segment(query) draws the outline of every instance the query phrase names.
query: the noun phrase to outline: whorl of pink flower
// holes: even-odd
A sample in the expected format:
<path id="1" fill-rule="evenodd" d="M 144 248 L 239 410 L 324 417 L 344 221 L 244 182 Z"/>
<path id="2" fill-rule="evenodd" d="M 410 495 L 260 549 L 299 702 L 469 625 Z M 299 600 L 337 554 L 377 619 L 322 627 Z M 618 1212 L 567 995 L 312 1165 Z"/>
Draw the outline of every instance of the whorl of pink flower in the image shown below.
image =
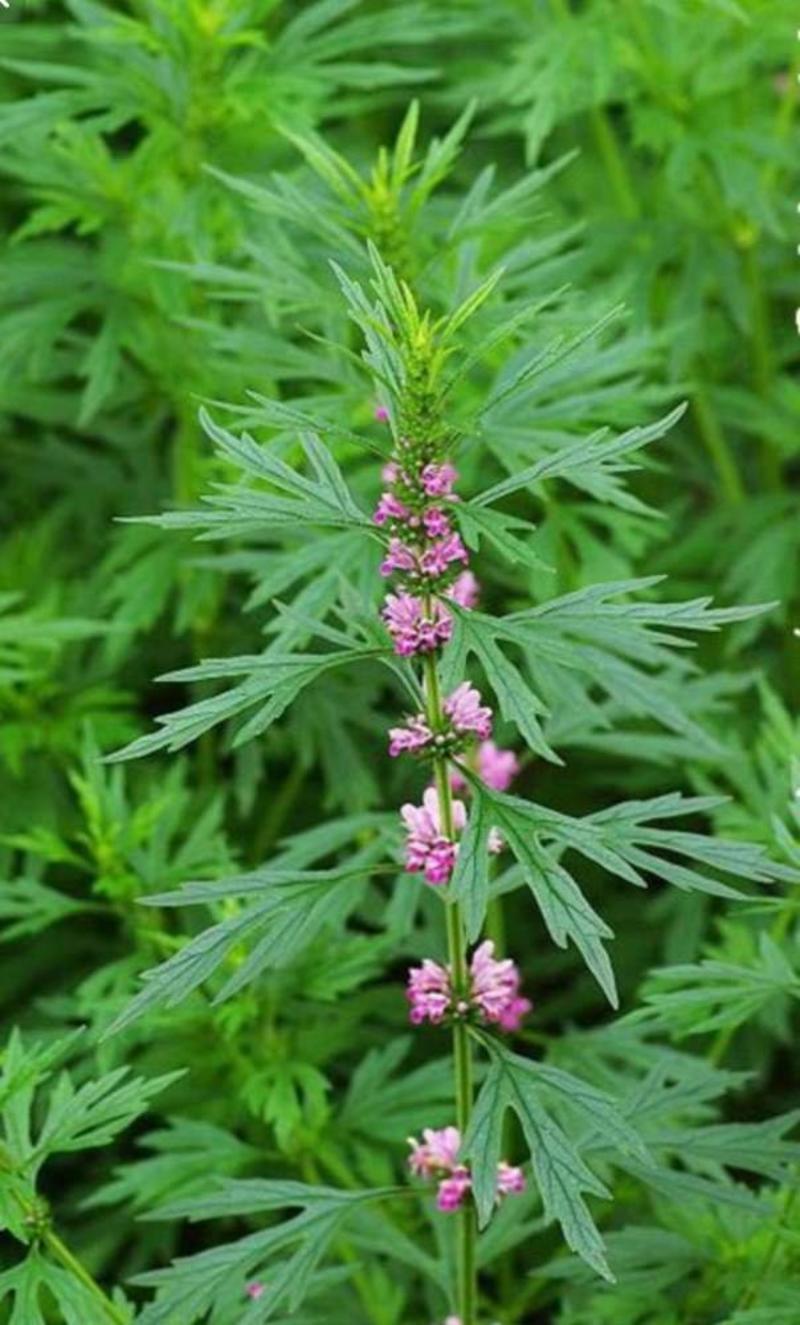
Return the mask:
<path id="1" fill-rule="evenodd" d="M 461 1143 L 460 1131 L 453 1126 L 438 1130 L 425 1128 L 422 1142 L 410 1137 L 411 1152 L 408 1162 L 412 1172 L 424 1178 L 438 1180 L 437 1206 L 442 1212 L 452 1213 L 460 1207 L 471 1188 L 471 1175 L 468 1167 L 458 1162 L 457 1158 Z M 524 1190 L 525 1182 L 521 1169 L 500 1160 L 497 1171 L 496 1199 L 500 1201 L 505 1196 Z"/>
<path id="2" fill-rule="evenodd" d="M 451 496 L 454 485 L 458 477 L 457 471 L 450 463 L 445 462 L 441 464 L 430 463 L 425 465 L 420 476 L 425 494 L 432 497 Z"/>
<path id="3" fill-rule="evenodd" d="M 512 959 L 497 960 L 494 956 L 494 944 L 487 940 L 476 949 L 469 966 L 470 987 L 467 997 L 457 998 L 453 989 L 451 969 L 430 959 L 424 959 L 421 966 L 409 968 L 407 990 L 412 1024 L 419 1025 L 426 1021 L 438 1026 L 448 1015 L 464 1016 L 473 1009 L 482 1021 L 495 1024 L 508 1034 L 518 1030 L 524 1015 L 531 1010 L 532 1004 L 520 994 L 520 973 Z"/>
<path id="4" fill-rule="evenodd" d="M 429 576 L 438 577 L 444 575 L 451 564 L 458 561 L 465 563 L 469 561 L 469 554 L 458 533 L 451 533 L 447 537 L 433 542 L 424 550 L 419 559 L 419 566 L 423 573 Z"/>
<path id="5" fill-rule="evenodd" d="M 442 831 L 438 798 L 436 788 L 430 787 L 424 793 L 422 806 L 415 806 L 409 803 L 402 806 L 401 813 L 408 834 L 405 846 L 405 867 L 408 872 L 423 872 L 427 882 L 433 885 L 447 884 L 457 856 L 457 844 L 446 837 Z M 466 811 L 462 802 L 457 800 L 452 802 L 453 827 L 456 832 L 462 831 L 466 823 Z"/>
<path id="6" fill-rule="evenodd" d="M 475 951 L 470 963 L 470 975 L 471 981 L 470 1000 L 474 1006 L 478 1007 L 486 1021 L 500 1025 L 504 1030 L 511 1031 L 517 1030 L 523 1016 L 532 1006 L 528 1000 L 520 996 L 520 975 L 516 964 L 509 958 L 498 960 L 494 957 L 494 942 L 486 939 Z"/>
<path id="7" fill-rule="evenodd" d="M 381 404 L 376 404 L 374 411 L 374 417 L 377 422 L 387 422 L 390 416 L 388 408 Z"/>
<path id="8" fill-rule="evenodd" d="M 485 740 L 478 749 L 477 769 L 479 777 L 488 787 L 501 792 L 506 791 L 519 771 L 519 761 L 514 751 L 500 749 L 490 740 Z"/>
<path id="9" fill-rule="evenodd" d="M 446 592 L 446 596 L 463 608 L 470 610 L 474 609 L 478 604 L 480 592 L 479 582 L 471 570 L 463 570 Z"/>
<path id="10" fill-rule="evenodd" d="M 408 520 L 410 513 L 407 507 L 392 493 L 387 491 L 382 493 L 373 516 L 374 525 L 382 526 L 391 520 L 404 521 Z"/>
<path id="11" fill-rule="evenodd" d="M 443 705 L 444 713 L 450 720 L 455 731 L 459 733 L 473 732 L 483 740 L 490 736 L 492 723 L 492 710 L 487 706 L 482 705 L 480 693 L 469 682 L 464 681 L 445 700 Z"/>
<path id="12" fill-rule="evenodd" d="M 450 1172 L 456 1167 L 458 1153 L 461 1143 L 461 1136 L 458 1128 L 451 1126 L 441 1129 L 423 1129 L 423 1142 L 419 1142 L 414 1138 L 409 1138 L 411 1153 L 407 1162 L 413 1173 L 425 1177 L 433 1177 Z"/>
<path id="13" fill-rule="evenodd" d="M 380 566 L 380 575 L 387 577 L 396 572 L 414 573 L 417 569 L 417 558 L 413 550 L 398 538 L 394 537 L 390 539 L 387 554 Z"/>
<path id="14" fill-rule="evenodd" d="M 517 996 L 508 1003 L 499 1016 L 497 1023 L 500 1029 L 507 1034 L 514 1034 L 520 1029 L 523 1019 L 532 1009 L 533 1005 L 530 1000 L 522 996 Z"/>
<path id="15" fill-rule="evenodd" d="M 500 1161 L 498 1165 L 497 1180 L 497 1195 L 500 1197 L 511 1194 L 518 1194 L 525 1190 L 525 1176 L 519 1167 L 510 1165 L 505 1161 Z"/>
<path id="16" fill-rule="evenodd" d="M 387 596 L 382 613 L 383 618 L 394 641 L 396 653 L 403 656 L 432 651 L 444 644 L 451 638 L 453 626 L 452 618 L 436 599 L 431 605 L 430 615 L 426 615 L 425 605 L 421 599 L 401 591 Z"/>
<path id="17" fill-rule="evenodd" d="M 451 532 L 451 526 L 447 515 L 439 507 L 432 507 L 425 511 L 422 518 L 426 534 L 430 539 L 448 536 Z"/>
<path id="18" fill-rule="evenodd" d="M 246 1285 L 245 1290 L 245 1294 L 252 1300 L 257 1301 L 262 1297 L 266 1289 L 266 1285 L 259 1281 L 254 1281 Z"/>
<path id="19" fill-rule="evenodd" d="M 468 1169 L 464 1166 L 457 1166 L 451 1175 L 439 1181 L 436 1203 L 438 1209 L 444 1213 L 453 1213 L 459 1209 L 471 1188 L 471 1177 Z"/>
<path id="20" fill-rule="evenodd" d="M 426 957 L 420 967 L 414 967 L 409 970 L 407 994 L 410 1005 L 409 1019 L 416 1026 L 428 1020 L 431 1024 L 440 1024 L 450 1008 L 452 996 L 449 969 Z"/>
<path id="21" fill-rule="evenodd" d="M 390 757 L 395 757 L 404 752 L 414 754 L 425 748 L 433 739 L 433 733 L 422 715 L 418 715 L 408 719 L 405 726 L 390 729 L 389 734 L 390 740 L 389 751 Z"/>

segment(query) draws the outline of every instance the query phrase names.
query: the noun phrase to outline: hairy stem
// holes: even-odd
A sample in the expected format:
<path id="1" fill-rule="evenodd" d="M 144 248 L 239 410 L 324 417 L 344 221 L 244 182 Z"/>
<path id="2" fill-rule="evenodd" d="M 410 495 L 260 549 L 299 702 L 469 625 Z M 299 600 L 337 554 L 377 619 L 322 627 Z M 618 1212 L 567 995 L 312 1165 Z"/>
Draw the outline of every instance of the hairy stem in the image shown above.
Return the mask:
<path id="1" fill-rule="evenodd" d="M 458 1213 L 457 1303 L 461 1325 L 476 1325 L 477 1290 L 475 1213 L 471 1202 L 466 1201 Z M 469 1124 L 473 1098 L 471 1045 L 465 1022 L 455 1019 L 452 1026 L 456 1123 L 463 1137 Z M 459 904 L 453 899 L 446 902 L 448 955 L 454 989 L 458 995 L 467 992 L 468 976 L 464 927 Z M 446 758 L 435 758 L 434 772 L 442 832 L 451 842 L 455 837 L 452 794 Z M 435 657 L 429 654 L 425 660 L 425 690 L 429 723 L 434 731 L 441 729 L 443 718 L 442 700 Z"/>

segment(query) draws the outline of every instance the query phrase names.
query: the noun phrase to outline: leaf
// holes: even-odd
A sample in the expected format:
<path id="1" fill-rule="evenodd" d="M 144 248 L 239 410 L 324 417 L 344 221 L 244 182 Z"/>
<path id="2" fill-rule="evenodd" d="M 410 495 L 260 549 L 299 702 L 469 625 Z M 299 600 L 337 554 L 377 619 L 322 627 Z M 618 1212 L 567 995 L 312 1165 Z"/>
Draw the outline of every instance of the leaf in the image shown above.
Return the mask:
<path id="1" fill-rule="evenodd" d="M 66 918 L 91 909 L 90 904 L 79 901 L 33 879 L 23 878 L 0 884 L 0 943 L 10 943 L 22 937 L 37 934 Z"/>
<path id="2" fill-rule="evenodd" d="M 359 883 L 371 873 L 371 865 L 356 863 L 341 869 L 313 871 L 264 869 L 221 882 L 191 884 L 177 892 L 149 898 L 152 905 L 183 906 L 230 898 L 256 896 L 256 900 L 200 933 L 165 962 L 142 975 L 145 986 L 110 1026 L 107 1035 L 113 1034 L 157 1006 L 174 1007 L 217 972 L 226 970 L 227 978 L 213 1001 L 224 1001 L 260 976 L 266 970 L 289 965 L 334 919 L 342 918 L 354 904 L 354 893 L 342 885 Z"/>
<path id="3" fill-rule="evenodd" d="M 469 941 L 474 943 L 480 934 L 485 918 L 489 895 L 489 863 L 488 836 L 492 826 L 487 799 L 477 794 L 473 799 L 468 822 L 459 844 L 455 867 L 450 883 L 451 896 L 459 902 Z"/>
<path id="4" fill-rule="evenodd" d="M 522 563 L 536 569 L 547 569 L 546 565 L 520 536 L 533 533 L 535 527 L 527 521 L 495 511 L 476 503 L 460 503 L 457 509 L 458 520 L 467 543 L 471 547 L 477 549 L 483 539 L 495 546 L 504 557 L 513 563 Z"/>
<path id="5" fill-rule="evenodd" d="M 132 523 L 147 523 L 166 528 L 200 528 L 206 531 L 204 537 L 230 537 L 249 531 L 312 525 L 322 527 L 355 528 L 374 534 L 372 523 L 355 503 L 333 458 L 313 434 L 307 434 L 302 441 L 314 476 L 310 479 L 289 466 L 265 446 L 260 446 L 247 434 L 237 435 L 219 426 L 205 409 L 200 409 L 200 422 L 223 456 L 253 477 L 267 482 L 285 495 L 279 496 L 261 490 L 239 486 L 219 485 L 215 493 L 205 499 L 208 509 L 167 513 L 159 516 L 135 517 Z"/>
<path id="6" fill-rule="evenodd" d="M 521 469 L 483 492 L 470 503 L 473 508 L 488 506 L 519 490 L 549 479 L 562 478 L 587 488 L 599 500 L 610 501 L 625 508 L 643 511 L 645 507 L 619 487 L 616 476 L 635 468 L 621 458 L 634 454 L 672 429 L 685 413 L 687 406 L 682 404 L 651 425 L 635 427 L 614 438 L 606 438 L 606 429 L 595 433 L 587 438 L 550 453 L 529 467 Z"/>
<path id="7" fill-rule="evenodd" d="M 551 369 L 559 362 L 573 354 L 580 346 L 594 339 L 612 321 L 621 314 L 622 308 L 617 305 L 587 327 L 571 337 L 560 337 L 542 350 L 537 350 L 519 367 L 509 374 L 507 380 L 501 382 L 489 396 L 481 413 L 481 417 L 489 415 L 502 404 L 507 404 L 522 393 L 533 379 Z"/>
<path id="8" fill-rule="evenodd" d="M 206 661 L 194 667 L 167 674 L 162 680 L 198 681 L 244 675 L 246 679 L 233 688 L 156 718 L 161 729 L 139 738 L 105 758 L 111 763 L 148 755 L 160 749 L 178 750 L 217 725 L 256 707 L 256 712 L 238 729 L 233 745 L 240 745 L 267 730 L 286 710 L 306 687 L 330 670 L 358 661 L 380 657 L 389 650 L 362 645 L 339 652 L 319 655 L 279 655 L 267 650 L 263 654 Z"/>
<path id="9" fill-rule="evenodd" d="M 218 1184 L 215 1192 L 159 1213 L 158 1217 L 175 1217 L 183 1214 L 192 1219 L 220 1217 L 232 1218 L 301 1206 L 301 1213 L 265 1229 L 174 1262 L 170 1267 L 138 1276 L 136 1283 L 157 1288 L 157 1300 L 144 1308 L 140 1325 L 172 1325 L 176 1311 L 182 1320 L 192 1321 L 214 1309 L 232 1287 L 240 1301 L 246 1280 L 256 1276 L 266 1285 L 266 1293 L 251 1314 L 254 1320 L 265 1321 L 282 1305 L 287 1304 L 290 1313 L 295 1312 L 313 1286 L 314 1270 L 347 1220 L 362 1208 L 393 1196 L 395 1188 L 379 1188 L 355 1191 L 306 1186 L 300 1183 L 253 1180 L 231 1180 Z"/>
<path id="10" fill-rule="evenodd" d="M 488 802 L 484 818 L 498 828 L 522 868 L 524 880 L 533 893 L 551 937 L 561 947 L 571 938 L 613 1006 L 617 1003 L 613 974 L 602 944 L 613 933 L 591 908 L 579 887 L 558 856 L 570 848 L 613 875 L 642 888 L 648 874 L 686 890 L 734 899 L 743 896 L 728 884 L 694 867 L 696 863 L 758 883 L 795 877 L 793 870 L 771 861 L 762 846 L 710 838 L 680 830 L 653 826 L 654 822 L 706 811 L 719 803 L 716 798 L 685 798 L 678 794 L 625 803 L 583 818 L 572 818 L 533 803 L 495 791 L 473 780 L 473 793 Z M 687 857 L 694 863 L 687 867 L 671 857 Z"/>
<path id="11" fill-rule="evenodd" d="M 14 1300 L 7 1325 L 46 1325 L 51 1320 L 50 1305 L 54 1301 L 60 1313 L 59 1318 L 63 1325 L 110 1325 L 111 1316 L 96 1294 L 83 1285 L 74 1274 L 49 1260 L 44 1252 L 34 1247 L 22 1262 L 0 1274 L 0 1304 Z M 117 1298 L 115 1320 L 133 1322 L 133 1314 Z"/>
<path id="12" fill-rule="evenodd" d="M 539 718 L 548 712 L 545 704 L 518 669 L 503 653 L 496 641 L 503 630 L 494 619 L 476 611 L 454 608 L 455 626 L 453 641 L 449 654 L 445 656 L 446 684 L 454 683 L 458 674 L 463 674 L 463 667 L 471 653 L 477 657 L 496 696 L 502 715 L 514 723 L 532 750 L 555 764 L 563 762 L 547 743 Z"/>
<path id="13" fill-rule="evenodd" d="M 478 1095 L 461 1152 L 464 1159 L 472 1162 L 473 1187 L 481 1228 L 487 1224 L 494 1206 L 497 1165 L 502 1155 L 504 1119 L 510 1109 L 519 1120 L 527 1145 L 546 1218 L 558 1221 L 568 1246 L 609 1282 L 613 1277 L 606 1261 L 602 1240 L 583 1196 L 584 1192 L 607 1199 L 610 1193 L 587 1166 L 566 1134 L 551 1118 L 544 1107 L 534 1065 L 487 1039 L 485 1043 L 491 1054 L 490 1068 Z"/>

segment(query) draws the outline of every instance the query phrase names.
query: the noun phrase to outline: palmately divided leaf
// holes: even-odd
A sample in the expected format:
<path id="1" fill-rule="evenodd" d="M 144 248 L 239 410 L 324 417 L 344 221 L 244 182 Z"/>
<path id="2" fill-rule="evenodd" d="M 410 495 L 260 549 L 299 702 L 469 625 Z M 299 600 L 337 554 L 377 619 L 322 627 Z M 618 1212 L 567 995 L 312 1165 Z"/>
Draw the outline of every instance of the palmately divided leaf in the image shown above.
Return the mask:
<path id="1" fill-rule="evenodd" d="M 261 655 L 207 661 L 161 678 L 186 681 L 210 680 L 243 674 L 247 679 L 235 687 L 159 717 L 159 730 L 139 738 L 106 758 L 110 763 L 142 757 L 161 749 L 178 750 L 215 726 L 256 708 L 256 712 L 238 730 L 233 744 L 241 744 L 261 734 L 279 718 L 305 688 L 325 673 L 333 669 L 388 654 L 389 650 L 364 645 L 328 654 L 283 656 L 267 651 Z"/>
<path id="2" fill-rule="evenodd" d="M 221 882 L 193 884 L 178 892 L 149 898 L 152 904 L 174 906 L 191 905 L 238 897 L 259 898 L 192 938 L 167 961 L 142 975 L 145 985 L 109 1028 L 110 1035 L 157 1006 L 173 1007 L 221 969 L 228 975 L 215 1001 L 225 1000 L 257 978 L 264 970 L 286 966 L 335 919 L 343 919 L 354 904 L 360 885 L 375 867 L 355 862 L 346 868 L 315 871 L 267 869 Z"/>
<path id="3" fill-rule="evenodd" d="M 584 1198 L 584 1193 L 608 1199 L 609 1192 L 587 1166 L 565 1132 L 554 1122 L 543 1105 L 535 1065 L 491 1042 L 491 1064 L 477 1098 L 462 1149 L 463 1158 L 470 1161 L 473 1178 L 473 1188 L 481 1227 L 487 1223 L 494 1207 L 497 1164 L 502 1156 L 504 1119 L 509 1109 L 517 1116 L 526 1141 L 537 1185 L 547 1217 L 558 1221 L 568 1245 L 603 1277 L 611 1281 L 613 1277 L 606 1261 L 602 1240 Z"/>
<path id="4" fill-rule="evenodd" d="M 259 1301 L 257 1319 L 265 1321 L 283 1304 L 293 1313 L 314 1285 L 316 1267 L 349 1217 L 365 1207 L 394 1196 L 395 1188 L 379 1188 L 353 1191 L 316 1187 L 290 1182 L 270 1182 L 255 1179 L 223 1182 L 214 1193 L 158 1215 L 188 1214 L 192 1218 L 215 1217 L 222 1212 L 229 1217 L 301 1206 L 301 1213 L 263 1230 L 174 1262 L 169 1268 L 138 1276 L 137 1282 L 158 1289 L 156 1300 L 148 1305 L 141 1316 L 142 1325 L 172 1325 L 177 1310 L 183 1319 L 192 1321 L 225 1302 L 240 1302 L 246 1281 L 255 1276 L 265 1284 L 265 1296 Z"/>
<path id="5" fill-rule="evenodd" d="M 551 936 L 560 947 L 573 940 L 612 1004 L 616 1004 L 615 980 L 602 943 L 613 934 L 594 911 L 560 857 L 570 849 L 624 881 L 644 888 L 650 875 L 688 891 L 698 891 L 732 900 L 744 895 L 714 874 L 731 874 L 739 881 L 759 883 L 796 878 L 794 871 L 771 860 L 763 846 L 734 842 L 654 825 L 666 819 L 705 812 L 719 804 L 718 798 L 686 798 L 677 793 L 644 801 L 628 802 L 582 818 L 570 817 L 519 798 L 499 793 L 473 780 L 473 793 L 487 803 L 480 820 L 498 828 L 523 870 L 524 881 L 532 891 Z M 711 872 L 694 867 L 696 859 Z M 691 859 L 693 865 L 682 864 L 680 857 Z M 458 876 L 461 890 L 464 876 Z"/>

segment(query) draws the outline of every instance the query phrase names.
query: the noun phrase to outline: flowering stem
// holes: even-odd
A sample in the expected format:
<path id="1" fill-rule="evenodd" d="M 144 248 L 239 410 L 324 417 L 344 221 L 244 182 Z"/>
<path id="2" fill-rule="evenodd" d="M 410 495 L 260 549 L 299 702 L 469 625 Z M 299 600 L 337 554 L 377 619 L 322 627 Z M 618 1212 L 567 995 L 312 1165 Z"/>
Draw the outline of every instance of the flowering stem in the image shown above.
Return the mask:
<path id="1" fill-rule="evenodd" d="M 466 1200 L 458 1212 L 457 1301 L 461 1325 L 476 1325 L 476 1306 L 477 1292 L 475 1246 L 476 1238 L 475 1215 L 472 1203 Z M 466 1024 L 456 1017 L 452 1024 L 456 1114 L 456 1124 L 463 1138 L 469 1124 L 473 1097 L 471 1044 Z M 463 920 L 458 902 L 452 899 L 445 903 L 447 930 L 448 956 L 454 989 L 459 996 L 468 990 L 468 975 Z M 452 795 L 446 757 L 434 757 L 434 773 L 442 832 L 451 841 L 455 840 Z M 434 731 L 440 730 L 443 722 L 442 700 L 436 662 L 433 654 L 427 654 L 424 663 L 424 678 L 428 721 Z"/>

